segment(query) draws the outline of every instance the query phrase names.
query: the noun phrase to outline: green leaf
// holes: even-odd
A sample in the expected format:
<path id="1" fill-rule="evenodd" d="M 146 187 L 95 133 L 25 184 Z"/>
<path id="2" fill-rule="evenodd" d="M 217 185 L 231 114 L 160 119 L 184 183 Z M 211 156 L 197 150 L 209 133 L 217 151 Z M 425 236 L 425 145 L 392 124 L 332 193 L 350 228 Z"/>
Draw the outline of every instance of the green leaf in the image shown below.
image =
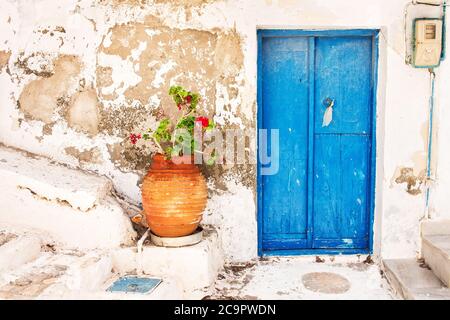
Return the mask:
<path id="1" fill-rule="evenodd" d="M 190 108 L 191 110 L 195 110 L 197 106 L 200 99 L 200 98 L 199 94 L 195 93 L 190 93 L 190 94 L 192 98 Z"/>
<path id="2" fill-rule="evenodd" d="M 173 152 L 173 148 L 169 146 L 164 149 L 165 154 L 165 158 L 167 159 L 171 159 Z"/>
<path id="3" fill-rule="evenodd" d="M 187 117 L 182 117 L 179 121 L 176 126 L 177 130 L 179 128 L 186 129 L 192 136 L 193 134 L 195 123 L 195 116 L 185 116 Z"/>
<path id="4" fill-rule="evenodd" d="M 212 155 L 206 160 L 206 164 L 209 165 L 213 165 L 215 162 L 217 158 L 217 156 L 216 155 Z"/>
<path id="5" fill-rule="evenodd" d="M 200 95 L 197 93 L 192 92 L 187 90 L 180 86 L 171 86 L 169 89 L 169 94 L 172 98 L 176 105 L 181 104 L 187 104 L 187 99 L 186 101 L 187 96 L 191 96 L 191 101 L 189 106 L 190 110 L 191 111 L 195 110 L 200 100 Z"/>
<path id="6" fill-rule="evenodd" d="M 170 133 L 170 121 L 168 118 L 164 118 L 166 119 L 161 120 L 156 130 L 154 131 L 153 136 L 158 142 L 163 142 L 170 141 L 171 136 Z"/>

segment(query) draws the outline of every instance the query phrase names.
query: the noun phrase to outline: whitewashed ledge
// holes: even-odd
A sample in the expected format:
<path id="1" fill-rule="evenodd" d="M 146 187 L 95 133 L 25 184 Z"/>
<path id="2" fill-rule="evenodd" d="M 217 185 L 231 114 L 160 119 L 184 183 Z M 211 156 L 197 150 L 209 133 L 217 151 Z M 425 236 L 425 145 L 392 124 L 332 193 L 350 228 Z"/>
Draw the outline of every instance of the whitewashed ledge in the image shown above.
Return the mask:
<path id="1" fill-rule="evenodd" d="M 132 244 L 136 234 L 132 227 L 130 220 L 121 207 L 111 195 L 111 183 L 108 179 L 54 163 L 47 159 L 0 145 L 0 192 L 1 196 L 0 207 L 0 228 L 6 230 L 39 234 L 51 239 L 67 247 L 83 249 L 104 248 L 109 248 Z"/>
<path id="2" fill-rule="evenodd" d="M 149 242 L 143 246 L 142 251 L 139 253 L 137 247 L 130 247 L 118 249 L 112 253 L 113 267 L 114 271 L 120 274 L 128 274 L 141 273 L 175 281 L 179 286 L 183 293 L 184 299 L 200 299 L 212 293 L 214 289 L 214 284 L 220 271 L 223 267 L 224 263 L 224 257 L 222 248 L 220 238 L 216 230 L 211 226 L 204 226 L 204 231 L 203 240 L 199 243 L 194 245 L 176 248 L 168 248 L 155 246 Z"/>

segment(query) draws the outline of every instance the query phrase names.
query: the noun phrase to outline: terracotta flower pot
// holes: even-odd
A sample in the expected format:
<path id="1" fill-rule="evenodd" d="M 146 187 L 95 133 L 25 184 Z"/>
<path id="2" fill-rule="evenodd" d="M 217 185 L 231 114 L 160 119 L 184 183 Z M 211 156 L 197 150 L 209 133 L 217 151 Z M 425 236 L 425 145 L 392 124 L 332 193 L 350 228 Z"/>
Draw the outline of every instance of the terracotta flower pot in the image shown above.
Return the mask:
<path id="1" fill-rule="evenodd" d="M 203 212 L 206 206 L 207 194 L 206 182 L 198 167 L 193 163 L 193 159 L 188 155 L 186 159 L 191 158 L 191 164 L 175 164 L 175 159 L 179 160 L 183 158 L 174 158 L 174 162 L 165 159 L 164 155 L 156 154 L 153 158 L 152 163 L 148 172 L 143 181 L 142 188 L 142 195 L 143 205 L 149 227 L 154 234 L 163 237 L 176 237 L 185 236 L 193 233 L 196 229 L 201 221 Z"/>

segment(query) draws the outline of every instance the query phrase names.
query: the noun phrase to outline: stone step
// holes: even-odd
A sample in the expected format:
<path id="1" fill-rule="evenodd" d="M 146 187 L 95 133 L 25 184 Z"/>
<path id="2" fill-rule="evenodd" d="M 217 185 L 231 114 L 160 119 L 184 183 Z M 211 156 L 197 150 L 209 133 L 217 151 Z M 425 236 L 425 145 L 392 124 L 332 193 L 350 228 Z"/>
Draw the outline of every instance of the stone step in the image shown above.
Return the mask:
<path id="1" fill-rule="evenodd" d="M 42 252 L 37 259 L 14 270 L 0 273 L 0 299 L 91 299 L 124 300 L 133 299 L 146 300 L 169 299 L 179 299 L 186 298 L 181 287 L 175 280 L 164 276 L 162 283 L 148 294 L 107 292 L 108 287 L 121 275 L 113 272 L 114 267 L 110 253 L 102 251 L 92 251 L 85 253 L 74 250 L 63 250 L 56 253 L 52 252 Z"/>
<path id="2" fill-rule="evenodd" d="M 0 146 L 0 192 L 2 196 L 0 203 L 0 228 L 19 233 L 30 232 L 43 235 L 46 240 L 50 238 L 66 247 L 83 249 L 106 248 L 117 247 L 121 245 L 131 245 L 136 234 L 128 217 L 118 202 L 110 195 L 111 183 L 105 177 L 100 177 L 53 163 L 47 159 L 4 147 Z"/>
<path id="3" fill-rule="evenodd" d="M 450 287 L 450 234 L 445 235 L 422 235 L 422 255 L 424 259 L 427 264 L 433 271 L 436 276 L 448 287 Z"/>
<path id="4" fill-rule="evenodd" d="M 421 229 L 422 245 L 421 254 L 427 264 L 433 271 L 438 278 L 448 287 L 450 287 L 450 219 L 437 219 L 435 220 L 426 220 L 421 223 Z"/>
<path id="5" fill-rule="evenodd" d="M 81 171 L 72 169 L 49 160 L 49 159 L 0 145 L 0 178 L 3 183 L 11 184 L 17 188 L 26 189 L 40 197 L 50 200 L 54 200 L 62 202 L 66 202 L 72 207 L 85 212 L 101 202 L 109 194 L 112 188 L 112 182 L 106 178 L 98 176 Z"/>
<path id="6" fill-rule="evenodd" d="M 167 279 L 172 279 L 179 284 L 183 292 L 185 299 L 200 299 L 208 295 L 212 294 L 217 277 L 224 264 L 224 258 L 220 240 L 217 231 L 209 226 L 203 226 L 204 230 L 203 240 L 199 243 L 194 245 L 176 248 L 158 247 L 149 242 L 145 242 L 140 254 L 136 247 L 131 247 L 114 250 L 112 255 L 113 261 L 114 271 L 120 274 L 128 274 L 140 271 L 145 274 Z"/>
<path id="7" fill-rule="evenodd" d="M 136 236 L 129 219 L 114 198 L 108 198 L 101 204 L 85 213 L 65 205 L 46 201 L 33 199 L 33 196 L 22 190 L 18 192 L 11 192 L 4 197 L 4 201 L 0 202 L 0 227 L 18 233 L 32 233 L 40 236 L 48 241 L 52 240 L 65 247 L 83 249 L 108 248 L 118 247 L 122 245 L 132 245 Z"/>
<path id="8" fill-rule="evenodd" d="M 163 279 L 161 283 L 154 290 L 147 294 L 134 293 L 130 292 L 126 293 L 118 292 L 108 292 L 107 290 L 110 284 L 120 276 L 114 275 L 110 280 L 106 281 L 100 289 L 94 292 L 76 292 L 72 291 L 68 292 L 63 295 L 58 297 L 58 299 L 65 299 L 76 300 L 80 299 L 85 300 L 178 300 L 186 298 L 179 284 L 170 279 Z"/>
<path id="9" fill-rule="evenodd" d="M 111 258 L 107 255 L 101 255 L 94 253 L 85 254 L 78 251 L 66 251 L 57 253 L 49 252 L 44 252 L 35 260 L 13 271 L 1 274 L 0 279 L 0 298 L 5 299 L 30 299 L 50 297 L 57 298 L 62 296 L 66 292 L 82 292 L 94 290 L 102 283 L 111 276 Z"/>
<path id="10" fill-rule="evenodd" d="M 435 220 L 426 220 L 421 223 L 421 234 L 424 235 L 440 235 L 444 234 L 450 235 L 450 220 L 448 219 L 439 219 Z"/>
<path id="11" fill-rule="evenodd" d="M 411 300 L 423 300 L 427 299 L 436 300 L 450 300 L 450 289 L 445 286 L 427 266 L 413 258 L 409 259 L 389 259 L 383 260 L 382 265 L 383 270 L 386 277 L 391 286 L 398 296 L 404 299 Z"/>
<path id="12" fill-rule="evenodd" d="M 34 260 L 41 254 L 41 242 L 39 238 L 31 236 L 20 236 L 4 231 L 0 231 L 0 273 L 14 269 Z"/>

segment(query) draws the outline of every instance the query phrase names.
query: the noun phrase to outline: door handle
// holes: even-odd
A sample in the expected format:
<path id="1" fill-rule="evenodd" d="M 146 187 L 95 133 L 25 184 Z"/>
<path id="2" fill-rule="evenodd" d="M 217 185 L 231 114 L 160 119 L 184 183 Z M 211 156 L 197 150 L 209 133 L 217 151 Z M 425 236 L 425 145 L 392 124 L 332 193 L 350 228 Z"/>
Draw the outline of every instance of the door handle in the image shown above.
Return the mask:
<path id="1" fill-rule="evenodd" d="M 323 103 L 326 108 L 333 107 L 334 107 L 334 104 L 335 100 L 329 97 L 327 97 L 327 98 L 323 100 Z"/>
<path id="2" fill-rule="evenodd" d="M 326 108 L 324 112 L 322 123 L 322 127 L 326 127 L 330 124 L 332 120 L 333 114 L 334 99 L 333 99 L 329 97 L 323 100 L 323 104 L 327 107 Z"/>

